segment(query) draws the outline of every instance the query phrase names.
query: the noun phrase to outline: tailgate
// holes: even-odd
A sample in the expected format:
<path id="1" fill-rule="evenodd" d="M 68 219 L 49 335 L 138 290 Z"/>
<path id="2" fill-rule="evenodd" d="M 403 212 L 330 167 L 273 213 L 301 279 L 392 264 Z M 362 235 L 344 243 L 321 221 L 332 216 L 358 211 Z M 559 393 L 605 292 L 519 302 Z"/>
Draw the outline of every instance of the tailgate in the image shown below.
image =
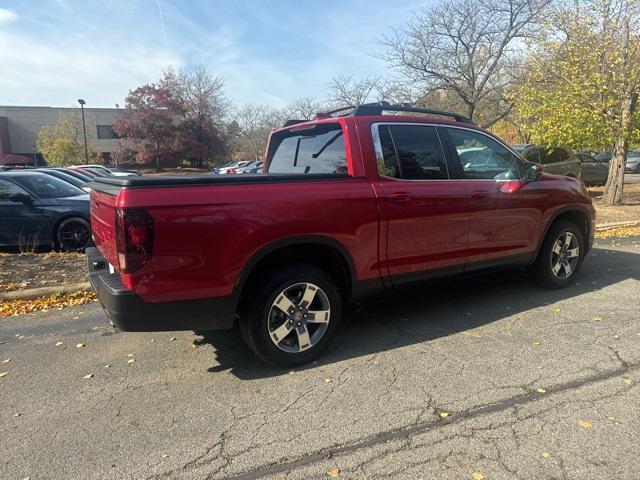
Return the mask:
<path id="1" fill-rule="evenodd" d="M 107 261 L 117 267 L 118 263 L 116 244 L 116 210 L 115 205 L 117 196 L 109 193 L 92 189 L 90 205 L 91 223 L 95 244 Z"/>

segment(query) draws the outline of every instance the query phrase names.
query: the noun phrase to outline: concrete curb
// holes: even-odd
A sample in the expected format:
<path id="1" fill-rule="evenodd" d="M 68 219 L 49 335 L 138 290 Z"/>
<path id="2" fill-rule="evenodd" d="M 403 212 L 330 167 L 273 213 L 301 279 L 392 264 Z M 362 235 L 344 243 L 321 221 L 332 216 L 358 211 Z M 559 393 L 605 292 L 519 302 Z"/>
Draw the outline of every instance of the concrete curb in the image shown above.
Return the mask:
<path id="1" fill-rule="evenodd" d="M 80 283 L 70 284 L 58 286 L 36 288 L 2 293 L 0 293 L 0 301 L 21 300 L 30 300 L 48 296 L 58 293 L 67 293 L 77 291 L 86 291 L 91 289 L 91 284 L 88 282 L 82 282 Z"/>
<path id="2" fill-rule="evenodd" d="M 600 231 L 614 228 L 630 226 L 634 226 L 640 224 L 640 220 L 633 220 L 635 221 L 613 222 L 612 222 L 601 224 L 596 225 L 596 231 Z"/>

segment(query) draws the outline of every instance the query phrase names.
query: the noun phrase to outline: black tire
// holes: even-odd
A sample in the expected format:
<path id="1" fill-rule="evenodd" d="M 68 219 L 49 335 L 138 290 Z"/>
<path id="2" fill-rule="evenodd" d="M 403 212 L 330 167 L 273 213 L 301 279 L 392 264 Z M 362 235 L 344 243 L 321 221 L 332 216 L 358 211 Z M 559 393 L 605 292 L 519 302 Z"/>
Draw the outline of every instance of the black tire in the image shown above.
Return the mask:
<path id="1" fill-rule="evenodd" d="M 576 224 L 567 220 L 558 220 L 551 225 L 545 237 L 537 258 L 532 268 L 534 274 L 541 285 L 547 288 L 556 289 L 565 288 L 573 283 L 582 265 L 584 254 L 584 242 L 582 234 L 580 230 Z M 558 262 L 558 253 L 554 252 L 554 247 L 559 240 L 568 238 L 564 235 L 568 233 L 572 235 L 571 243 L 575 237 L 575 245 L 579 249 L 574 263 L 572 258 L 565 258 L 570 265 L 571 273 L 567 276 L 563 278 L 562 272 L 566 273 L 566 268 L 562 265 L 556 274 L 553 269 L 564 262 Z"/>
<path id="2" fill-rule="evenodd" d="M 243 338 L 251 350 L 265 362 L 281 367 L 293 367 L 307 363 L 318 357 L 328 346 L 334 337 L 340 323 L 343 309 L 341 292 L 335 281 L 323 270 L 315 266 L 303 264 L 293 264 L 278 271 L 262 276 L 259 281 L 253 283 L 254 287 L 249 289 L 249 294 L 245 296 L 241 307 L 239 324 Z M 328 322 L 314 344 L 306 349 L 295 352 L 281 349 L 300 347 L 298 328 L 304 329 L 311 338 L 320 326 L 302 319 L 294 320 L 293 315 L 287 315 L 273 304 L 288 292 L 297 289 L 299 285 L 308 283 L 318 287 L 323 296 L 316 291 L 312 305 L 316 305 L 316 301 L 328 302 L 329 309 Z M 283 319 L 289 319 L 282 323 L 304 321 L 304 326 L 293 327 L 288 334 L 280 339 L 280 343 L 276 344 L 272 337 L 275 333 L 275 327 Z M 305 303 L 295 304 L 296 308 Z M 311 341 L 303 346 L 311 345 Z"/>
<path id="3" fill-rule="evenodd" d="M 65 252 L 82 252 L 88 247 L 92 245 L 91 232 L 90 224 L 84 219 L 80 217 L 71 217 L 63 220 L 57 227 L 55 233 L 55 244 L 58 249 Z"/>

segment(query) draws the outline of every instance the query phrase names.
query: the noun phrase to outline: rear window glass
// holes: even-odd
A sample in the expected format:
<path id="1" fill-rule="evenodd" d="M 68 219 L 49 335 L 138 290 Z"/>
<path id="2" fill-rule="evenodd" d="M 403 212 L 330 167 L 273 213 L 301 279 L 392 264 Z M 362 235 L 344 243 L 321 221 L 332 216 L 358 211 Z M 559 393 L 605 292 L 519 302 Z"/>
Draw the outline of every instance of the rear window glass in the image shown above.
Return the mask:
<path id="1" fill-rule="evenodd" d="M 34 173 L 14 178 L 14 180 L 40 198 L 57 198 L 77 196 L 86 194 L 85 192 L 74 186 L 62 180 L 48 175 Z"/>
<path id="2" fill-rule="evenodd" d="M 269 149 L 269 173 L 307 174 L 330 173 L 347 174 L 347 159 L 343 133 L 339 124 L 318 124 L 312 128 L 296 131 L 287 131 L 276 134 L 272 137 Z"/>

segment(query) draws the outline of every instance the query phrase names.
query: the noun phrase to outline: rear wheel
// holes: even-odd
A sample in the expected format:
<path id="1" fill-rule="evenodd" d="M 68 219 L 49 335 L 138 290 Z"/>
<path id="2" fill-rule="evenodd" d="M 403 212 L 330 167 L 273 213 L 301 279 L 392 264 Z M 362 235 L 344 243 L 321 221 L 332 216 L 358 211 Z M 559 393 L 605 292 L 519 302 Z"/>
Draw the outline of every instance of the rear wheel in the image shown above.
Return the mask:
<path id="1" fill-rule="evenodd" d="M 584 253 L 584 243 L 582 235 L 578 227 L 572 222 L 564 220 L 559 220 L 552 225 L 547 233 L 533 268 L 536 275 L 541 284 L 548 288 L 563 288 L 573 283 L 574 279 L 582 264 Z"/>
<path id="2" fill-rule="evenodd" d="M 56 232 L 56 244 L 59 249 L 66 252 L 80 252 L 91 245 L 91 229 L 89 223 L 82 218 L 77 217 L 74 217 L 63 220 L 58 226 Z"/>
<path id="3" fill-rule="evenodd" d="M 240 317 L 240 328 L 244 339 L 255 354 L 265 361 L 278 366 L 289 367 L 304 364 L 318 357 L 326 348 L 334 337 L 342 316 L 342 301 L 339 289 L 334 280 L 324 271 L 314 266 L 300 264 L 287 267 L 280 271 L 263 277 L 245 301 Z"/>

